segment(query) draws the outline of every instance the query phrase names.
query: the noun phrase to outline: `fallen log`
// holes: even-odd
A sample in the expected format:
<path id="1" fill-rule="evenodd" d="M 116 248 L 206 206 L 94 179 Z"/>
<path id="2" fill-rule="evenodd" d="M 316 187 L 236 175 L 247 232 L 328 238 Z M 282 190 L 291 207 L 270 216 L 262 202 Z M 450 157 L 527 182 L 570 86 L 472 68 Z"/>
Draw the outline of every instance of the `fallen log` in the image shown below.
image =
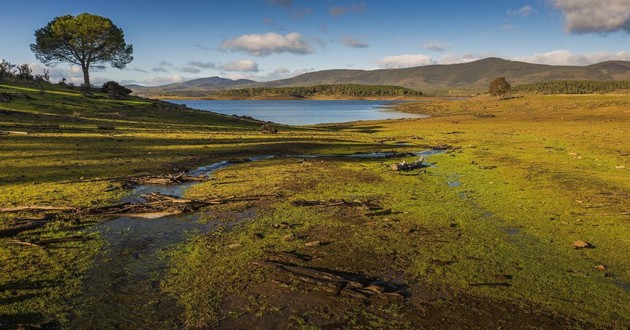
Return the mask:
<path id="1" fill-rule="evenodd" d="M 407 171 L 419 168 L 421 168 L 423 163 L 424 159 L 425 158 L 421 157 L 419 159 L 411 163 L 406 163 L 406 161 L 396 164 L 392 164 L 389 168 L 393 171 Z"/>
<path id="2" fill-rule="evenodd" d="M 0 131 L 0 135 L 26 135 L 30 134 L 28 132 L 18 131 Z"/>
<path id="3" fill-rule="evenodd" d="M 32 221 L 11 227 L 2 229 L 0 229 L 0 238 L 3 237 L 8 237 L 13 236 L 21 232 L 41 227 L 45 225 L 48 221 L 43 220 L 40 220 L 36 221 Z"/>
<path id="4" fill-rule="evenodd" d="M 11 244 L 23 245 L 28 246 L 42 248 L 42 246 L 34 243 L 23 241 L 13 239 L 9 239 L 4 242 Z"/>
<path id="5" fill-rule="evenodd" d="M 13 213 L 27 211 L 35 212 L 44 211 L 73 211 L 78 209 L 73 207 L 57 206 L 31 206 L 27 205 L 25 206 L 10 207 L 4 208 L 0 208 L 0 212 Z"/>

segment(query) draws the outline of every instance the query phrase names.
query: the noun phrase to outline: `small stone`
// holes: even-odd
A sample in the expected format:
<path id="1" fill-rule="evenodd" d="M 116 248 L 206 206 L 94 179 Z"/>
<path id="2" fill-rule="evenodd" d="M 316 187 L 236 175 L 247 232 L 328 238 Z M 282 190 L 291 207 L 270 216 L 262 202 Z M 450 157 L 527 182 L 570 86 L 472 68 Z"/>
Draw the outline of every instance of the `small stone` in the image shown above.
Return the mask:
<path id="1" fill-rule="evenodd" d="M 317 240 L 315 241 L 306 242 L 304 245 L 307 247 L 319 247 L 322 243 L 323 242 Z"/>
<path id="2" fill-rule="evenodd" d="M 284 241 L 293 241 L 295 239 L 295 235 L 293 233 L 289 233 L 289 234 L 283 236 L 282 239 Z"/>
<path id="3" fill-rule="evenodd" d="M 601 264 L 599 266 L 598 264 L 595 268 L 597 269 L 595 270 L 601 271 L 603 272 L 607 270 L 607 267 L 605 265 Z"/>
<path id="4" fill-rule="evenodd" d="M 234 243 L 227 245 L 227 248 L 230 249 L 236 249 L 242 247 L 242 244 L 238 243 Z"/>
<path id="5" fill-rule="evenodd" d="M 574 241 L 571 246 L 572 246 L 573 249 L 582 249 L 589 248 L 593 248 L 595 247 L 591 244 L 587 242 L 580 240 L 576 240 L 578 241 Z"/>
<path id="6" fill-rule="evenodd" d="M 625 169 L 625 166 L 621 165 L 619 165 L 614 167 L 617 169 Z"/>

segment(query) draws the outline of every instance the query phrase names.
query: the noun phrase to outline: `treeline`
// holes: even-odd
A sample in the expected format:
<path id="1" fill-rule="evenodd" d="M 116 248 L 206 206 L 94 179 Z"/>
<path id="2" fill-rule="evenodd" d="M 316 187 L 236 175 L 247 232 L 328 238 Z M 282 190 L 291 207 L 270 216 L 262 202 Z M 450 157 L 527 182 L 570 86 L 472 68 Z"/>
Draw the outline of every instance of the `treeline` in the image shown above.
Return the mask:
<path id="1" fill-rule="evenodd" d="M 50 82 L 49 71 L 45 69 L 43 74 L 33 75 L 32 69 L 29 64 L 15 65 L 3 59 L 0 62 L 0 81 L 22 80 L 23 81 Z"/>
<path id="2" fill-rule="evenodd" d="M 359 97 L 385 97 L 408 96 L 423 96 L 421 92 L 407 88 L 398 86 L 380 85 L 337 84 L 332 85 L 319 85 L 304 87 L 263 87 L 236 89 L 221 91 L 216 93 L 224 96 L 245 98 L 261 96 L 293 97 L 304 98 L 318 96 L 336 96 Z"/>
<path id="3" fill-rule="evenodd" d="M 533 92 L 545 94 L 583 94 L 604 93 L 613 92 L 619 90 L 630 89 L 630 80 L 614 81 L 566 80 L 562 80 L 560 81 L 552 81 L 537 83 L 519 85 L 512 88 L 512 91 L 521 92 Z"/>

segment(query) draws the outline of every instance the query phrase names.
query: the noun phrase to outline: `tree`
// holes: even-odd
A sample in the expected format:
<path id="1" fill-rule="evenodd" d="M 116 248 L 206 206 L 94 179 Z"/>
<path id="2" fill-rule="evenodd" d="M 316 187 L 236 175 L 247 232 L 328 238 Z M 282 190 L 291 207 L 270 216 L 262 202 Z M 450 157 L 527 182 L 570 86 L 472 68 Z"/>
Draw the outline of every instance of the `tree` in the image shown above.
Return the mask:
<path id="1" fill-rule="evenodd" d="M 18 71 L 17 76 L 18 79 L 23 80 L 33 80 L 34 78 L 32 74 L 32 70 L 30 66 L 29 65 L 25 63 L 17 67 Z"/>
<path id="2" fill-rule="evenodd" d="M 5 78 L 9 78 L 14 76 L 14 70 L 16 66 L 7 61 L 3 59 L 0 63 L 0 80 L 4 79 Z"/>
<path id="3" fill-rule="evenodd" d="M 86 88 L 90 87 L 89 69 L 104 69 L 106 62 L 117 69 L 122 69 L 133 60 L 133 47 L 125 43 L 123 30 L 114 25 L 110 19 L 95 15 L 85 13 L 77 16 L 67 15 L 57 17 L 42 28 L 35 31 L 36 43 L 30 46 L 38 60 L 47 65 L 63 62 L 79 65 L 82 69 Z"/>
<path id="4" fill-rule="evenodd" d="M 489 87 L 489 93 L 493 95 L 502 96 L 509 92 L 511 88 L 510 84 L 508 83 L 504 77 L 499 77 L 490 82 Z"/>

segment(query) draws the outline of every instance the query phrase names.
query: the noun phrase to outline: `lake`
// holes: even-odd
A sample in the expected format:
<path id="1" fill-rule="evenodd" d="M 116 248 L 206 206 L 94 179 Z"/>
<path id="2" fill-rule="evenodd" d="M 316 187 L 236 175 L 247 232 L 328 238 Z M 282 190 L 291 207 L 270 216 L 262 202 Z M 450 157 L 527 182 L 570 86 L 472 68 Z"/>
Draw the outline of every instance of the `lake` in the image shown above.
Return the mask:
<path id="1" fill-rule="evenodd" d="M 250 116 L 257 119 L 281 124 L 296 125 L 309 125 L 327 123 L 336 123 L 363 120 L 375 120 L 409 118 L 422 118 L 427 116 L 399 112 L 391 110 L 390 107 L 396 104 L 396 101 L 337 100 L 165 100 L 177 104 L 183 104 L 195 109 L 210 111 L 229 115 Z"/>

